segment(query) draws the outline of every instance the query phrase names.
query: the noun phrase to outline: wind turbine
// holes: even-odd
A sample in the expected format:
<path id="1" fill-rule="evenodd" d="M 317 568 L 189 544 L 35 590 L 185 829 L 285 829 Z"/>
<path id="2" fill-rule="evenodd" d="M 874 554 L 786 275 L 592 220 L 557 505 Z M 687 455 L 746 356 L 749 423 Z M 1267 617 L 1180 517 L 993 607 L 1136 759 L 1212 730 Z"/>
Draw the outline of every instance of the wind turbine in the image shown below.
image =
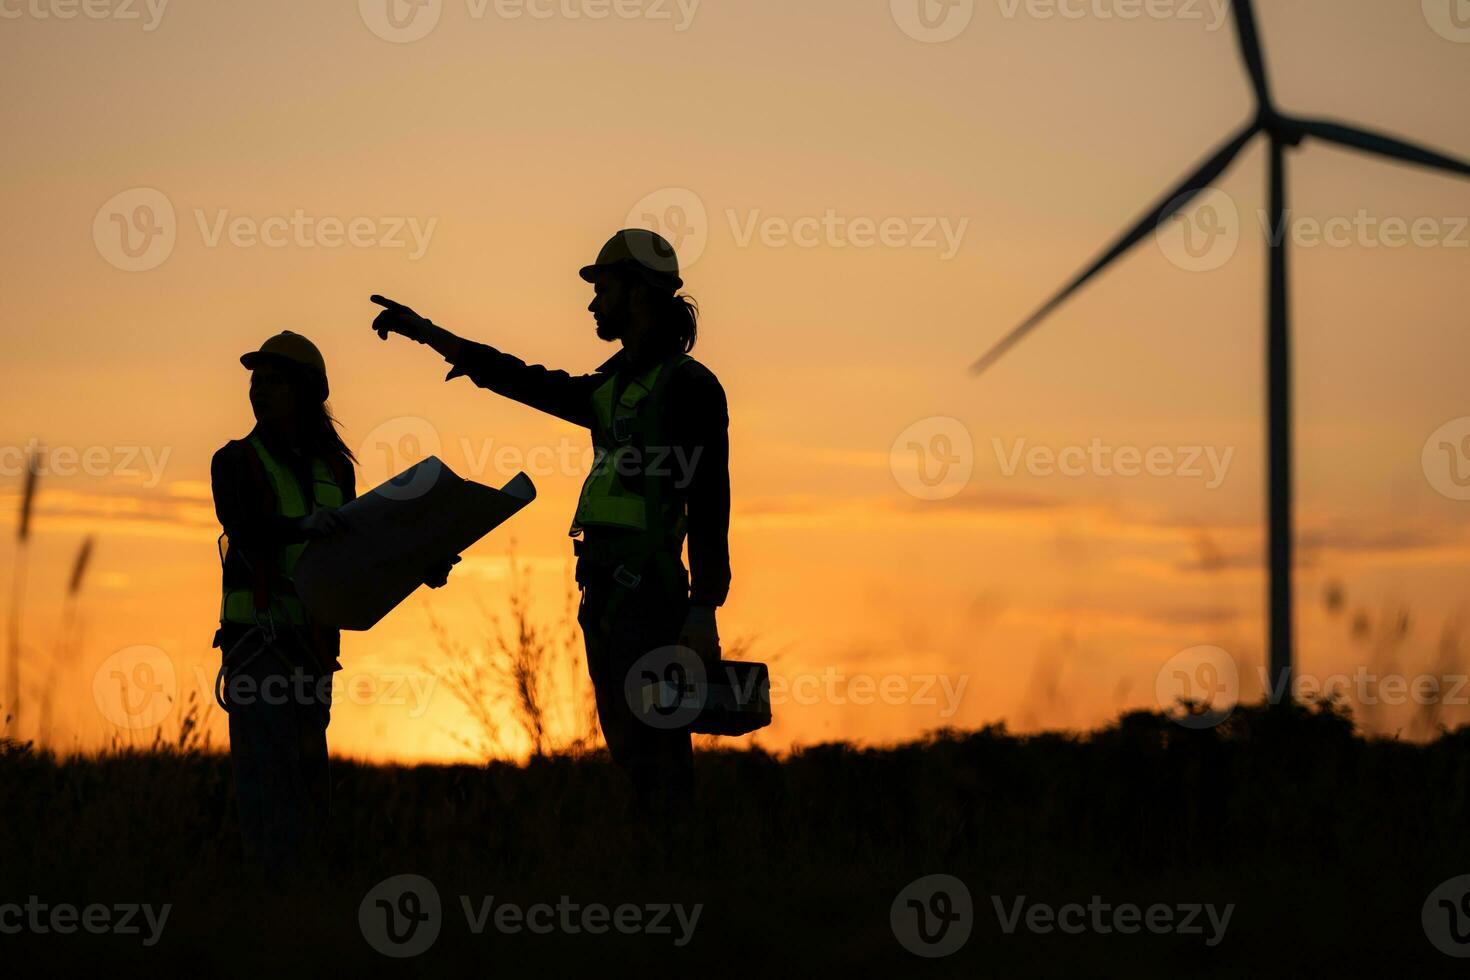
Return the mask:
<path id="1" fill-rule="evenodd" d="M 1470 164 L 1396 138 L 1328 120 L 1298 117 L 1282 113 L 1273 102 L 1251 0 L 1233 0 L 1232 6 L 1241 54 L 1253 85 L 1258 114 L 1183 181 L 1171 190 L 1067 285 L 971 366 L 971 374 L 982 374 L 1082 286 L 1148 235 L 1160 223 L 1176 214 L 1225 171 L 1253 137 L 1265 133 L 1270 149 L 1269 289 L 1267 343 L 1267 395 L 1269 550 L 1269 695 L 1273 701 L 1290 698 L 1293 661 L 1292 569 L 1293 565 L 1291 367 L 1288 305 L 1286 153 L 1308 137 L 1405 162 L 1470 177 Z"/>

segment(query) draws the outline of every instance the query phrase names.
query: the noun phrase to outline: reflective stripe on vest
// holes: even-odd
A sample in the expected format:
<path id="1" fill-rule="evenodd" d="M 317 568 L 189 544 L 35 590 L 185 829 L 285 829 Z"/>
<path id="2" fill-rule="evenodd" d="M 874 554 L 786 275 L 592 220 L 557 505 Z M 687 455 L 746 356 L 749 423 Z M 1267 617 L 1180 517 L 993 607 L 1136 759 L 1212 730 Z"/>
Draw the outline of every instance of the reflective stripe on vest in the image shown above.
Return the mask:
<path id="1" fill-rule="evenodd" d="M 248 444 L 260 460 L 274 494 L 276 516 L 300 519 L 320 507 L 340 507 L 344 502 L 344 494 L 324 459 L 312 459 L 312 490 L 310 507 L 294 472 L 275 459 L 258 436 L 252 436 Z M 291 585 L 295 568 L 306 546 L 304 541 L 283 547 L 278 553 L 269 596 L 269 617 L 298 625 L 306 624 L 305 610 Z M 253 588 L 224 590 L 221 608 L 221 622 L 253 624 L 267 615 L 256 611 Z M 227 554 L 228 540 L 222 546 L 222 557 Z"/>
<path id="2" fill-rule="evenodd" d="M 616 375 L 597 388 L 591 397 L 594 420 L 594 461 L 582 489 L 570 532 L 574 536 L 589 525 L 640 531 L 649 531 L 648 506 L 641 480 L 631 487 L 622 477 L 640 475 L 649 449 L 644 438 L 649 420 L 646 412 L 640 415 L 639 409 L 658 384 L 663 369 L 676 370 L 691 358 L 683 356 L 666 364 L 657 364 L 628 381 L 620 397 L 614 403 L 614 393 L 618 379 Z M 665 524 L 681 538 L 683 523 L 682 515 L 669 514 Z M 657 447 L 664 452 L 659 458 L 666 460 L 668 447 Z M 663 506 L 671 504 L 666 495 Z"/>

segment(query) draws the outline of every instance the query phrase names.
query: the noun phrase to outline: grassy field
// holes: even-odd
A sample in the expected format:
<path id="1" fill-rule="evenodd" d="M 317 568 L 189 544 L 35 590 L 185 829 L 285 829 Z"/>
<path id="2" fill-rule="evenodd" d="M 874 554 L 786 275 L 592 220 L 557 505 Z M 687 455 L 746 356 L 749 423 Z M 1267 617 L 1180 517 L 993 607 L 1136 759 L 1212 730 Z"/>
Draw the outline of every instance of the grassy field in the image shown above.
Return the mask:
<path id="1" fill-rule="evenodd" d="M 672 833 L 651 834 L 637 824 L 621 777 L 600 754 L 539 759 L 528 766 L 369 766 L 340 761 L 334 767 L 334 824 L 325 869 L 293 887 L 268 887 L 241 868 L 228 758 L 209 752 L 168 750 L 58 759 L 11 744 L 0 757 L 0 902 L 172 905 L 161 936 L 39 932 L 0 935 L 8 976 L 89 974 L 174 976 L 205 967 L 227 975 L 557 976 L 586 966 L 611 975 L 1045 976 L 1396 976 L 1448 974 L 1465 966 L 1429 945 L 1420 910 L 1433 887 L 1470 867 L 1470 729 L 1422 745 L 1359 738 L 1343 715 L 1320 707 L 1286 712 L 1242 708 L 1218 728 L 1195 731 L 1143 712 L 1093 734 L 1016 737 L 999 730 L 939 733 L 921 742 L 874 750 L 824 744 L 781 759 L 754 752 L 702 752 L 697 814 Z M 703 906 L 687 944 L 674 935 L 473 930 L 462 903 L 556 904 L 564 896 L 576 903 Z M 1209 934 L 1004 931 L 1001 922 L 1016 904 L 1088 902 L 1096 895 L 1105 903 L 1234 906 L 1228 926 L 1213 946 Z M 937 872 L 961 878 L 973 898 L 973 932 L 959 951 L 937 960 L 914 956 L 896 940 L 889 912 L 901 888 Z M 391 875 L 428 877 L 443 902 L 439 937 L 422 956 L 391 960 L 368 945 L 358 914 L 368 890 Z"/>

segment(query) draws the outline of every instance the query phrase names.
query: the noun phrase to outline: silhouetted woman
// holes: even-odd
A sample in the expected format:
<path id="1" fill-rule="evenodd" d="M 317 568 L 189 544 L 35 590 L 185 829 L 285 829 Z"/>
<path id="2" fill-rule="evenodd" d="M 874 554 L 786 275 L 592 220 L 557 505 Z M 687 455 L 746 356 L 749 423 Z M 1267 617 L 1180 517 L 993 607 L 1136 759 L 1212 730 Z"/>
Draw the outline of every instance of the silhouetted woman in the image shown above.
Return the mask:
<path id="1" fill-rule="evenodd" d="M 338 631 L 315 625 L 294 590 L 294 569 L 309 539 L 348 531 L 340 507 L 356 497 L 354 456 L 341 439 L 326 401 L 330 390 L 323 356 L 307 338 L 286 330 L 240 360 L 251 371 L 249 398 L 257 425 L 244 439 L 231 441 L 214 455 L 211 467 L 213 498 L 221 526 L 222 596 L 216 645 L 223 652 L 217 695 L 229 714 L 229 736 L 246 855 L 272 873 L 294 868 L 318 851 L 329 808 L 328 756 L 325 732 L 330 717 L 333 672 L 340 669 Z M 448 566 L 429 573 L 428 585 L 444 585 Z"/>

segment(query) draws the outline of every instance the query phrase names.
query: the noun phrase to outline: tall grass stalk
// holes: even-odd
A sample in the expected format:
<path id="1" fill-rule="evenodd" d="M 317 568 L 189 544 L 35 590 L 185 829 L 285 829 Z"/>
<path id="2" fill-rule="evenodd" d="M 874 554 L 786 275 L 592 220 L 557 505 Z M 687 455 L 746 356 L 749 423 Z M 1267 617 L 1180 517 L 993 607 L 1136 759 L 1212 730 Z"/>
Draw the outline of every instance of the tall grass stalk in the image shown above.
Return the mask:
<path id="1" fill-rule="evenodd" d="M 21 657 L 21 616 L 24 604 L 29 532 L 39 473 L 39 456 L 33 450 L 28 457 L 17 532 L 16 553 L 12 574 L 12 588 L 9 624 L 9 653 L 6 675 L 6 726 L 13 733 L 18 734 L 21 723 L 20 661 Z"/>
<path id="2" fill-rule="evenodd" d="M 50 745 L 52 732 L 54 695 L 62 677 L 74 664 L 80 644 L 78 620 L 79 597 L 95 544 L 94 536 L 88 535 L 82 543 L 75 558 L 63 602 L 61 625 L 47 683 L 42 693 L 39 738 L 41 745 Z"/>

